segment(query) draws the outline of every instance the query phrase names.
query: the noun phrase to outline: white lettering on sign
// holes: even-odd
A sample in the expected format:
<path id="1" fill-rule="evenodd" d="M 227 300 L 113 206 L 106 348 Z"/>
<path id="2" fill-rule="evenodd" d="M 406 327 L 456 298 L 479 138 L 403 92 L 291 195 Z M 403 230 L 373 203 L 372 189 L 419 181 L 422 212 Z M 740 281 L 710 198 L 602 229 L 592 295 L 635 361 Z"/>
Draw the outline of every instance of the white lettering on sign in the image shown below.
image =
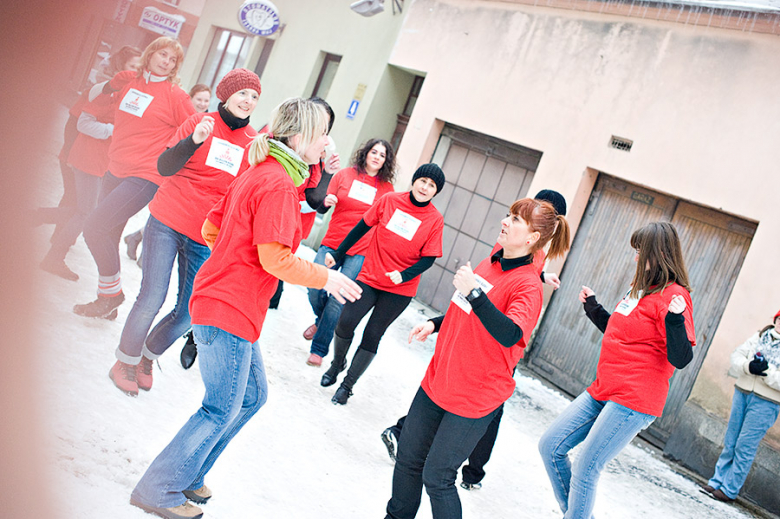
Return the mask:
<path id="1" fill-rule="evenodd" d="M 153 32 L 174 38 L 178 37 L 180 31 L 186 20 L 183 16 L 165 13 L 153 7 L 145 7 L 139 22 L 139 26 Z"/>

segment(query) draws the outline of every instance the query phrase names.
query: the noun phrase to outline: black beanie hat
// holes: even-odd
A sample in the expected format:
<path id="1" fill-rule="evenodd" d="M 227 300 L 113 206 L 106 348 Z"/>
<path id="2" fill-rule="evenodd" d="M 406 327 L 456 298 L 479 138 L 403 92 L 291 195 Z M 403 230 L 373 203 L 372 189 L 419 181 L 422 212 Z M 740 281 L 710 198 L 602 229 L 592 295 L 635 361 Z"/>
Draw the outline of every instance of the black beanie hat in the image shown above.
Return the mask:
<path id="1" fill-rule="evenodd" d="M 415 172 L 412 179 L 413 184 L 418 178 L 429 178 L 436 184 L 437 188 L 436 196 L 440 193 L 444 186 L 446 180 L 444 173 L 438 165 L 433 163 L 428 163 L 420 166 Z"/>
<path id="2" fill-rule="evenodd" d="M 559 192 L 553 190 L 543 189 L 535 197 L 535 199 L 549 202 L 554 208 L 557 214 L 562 216 L 566 216 L 567 206 L 565 199 Z"/>

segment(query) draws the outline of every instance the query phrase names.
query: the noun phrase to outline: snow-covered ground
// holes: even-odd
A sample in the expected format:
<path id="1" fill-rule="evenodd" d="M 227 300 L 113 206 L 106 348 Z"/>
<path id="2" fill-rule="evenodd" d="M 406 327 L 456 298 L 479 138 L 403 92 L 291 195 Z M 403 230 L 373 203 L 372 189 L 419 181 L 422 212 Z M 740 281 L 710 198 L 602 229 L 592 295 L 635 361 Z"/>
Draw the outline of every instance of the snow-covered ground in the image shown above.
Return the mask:
<path id="1" fill-rule="evenodd" d="M 385 334 L 376 360 L 356 386 L 347 406 L 333 406 L 329 400 L 336 388 L 321 388 L 318 382 L 324 370 L 305 365 L 309 344 L 300 334 L 313 320 L 304 288 L 287 285 L 279 310 L 269 311 L 260 340 L 269 383 L 269 400 L 225 451 L 206 480 L 215 497 L 203 508 L 208 518 L 232 519 L 242 517 L 277 519 L 320 518 L 358 519 L 382 517 L 390 495 L 393 467 L 379 434 L 407 411 L 434 348 L 434 339 L 409 345 L 405 339 L 413 325 L 428 318 L 423 308 L 414 302 Z M 55 484 L 45 494 L 72 518 L 142 519 L 149 516 L 128 504 L 131 490 L 148 465 L 198 407 L 204 392 L 197 365 L 185 372 L 178 362 L 182 339 L 160 359 L 152 390 L 132 399 L 115 388 L 107 376 L 126 316 L 138 291 L 142 270 L 122 252 L 123 285 L 128 299 L 120 308 L 117 321 L 84 319 L 71 312 L 73 304 L 94 300 L 97 270 L 81 238 L 67 258 L 68 265 L 82 277 L 76 284 L 43 272 L 38 276 L 48 293 L 40 310 L 40 369 L 47 374 L 42 392 L 45 402 L 48 445 Z M 539 436 L 569 401 L 537 380 L 518 374 L 516 392 L 508 401 L 494 452 L 481 491 L 460 491 L 465 518 L 561 518 L 536 447 Z M 746 518 L 754 516 L 740 508 L 717 502 L 699 493 L 696 483 L 680 475 L 642 446 L 631 444 L 610 464 L 601 479 L 595 512 L 598 519 L 655 518 Z M 51 140 L 51 170 L 50 180 L 38 190 L 41 205 L 55 203 L 60 193 L 60 180 L 54 156 L 59 144 Z M 36 228 L 40 257 L 44 255 L 52 227 Z M 127 232 L 143 226 L 144 214 L 131 219 Z M 430 509 L 425 495 L 418 518 L 431 518 Z M 175 294 L 175 273 L 173 287 L 161 315 L 170 310 Z M 300 255 L 314 257 L 310 249 L 302 248 Z"/>

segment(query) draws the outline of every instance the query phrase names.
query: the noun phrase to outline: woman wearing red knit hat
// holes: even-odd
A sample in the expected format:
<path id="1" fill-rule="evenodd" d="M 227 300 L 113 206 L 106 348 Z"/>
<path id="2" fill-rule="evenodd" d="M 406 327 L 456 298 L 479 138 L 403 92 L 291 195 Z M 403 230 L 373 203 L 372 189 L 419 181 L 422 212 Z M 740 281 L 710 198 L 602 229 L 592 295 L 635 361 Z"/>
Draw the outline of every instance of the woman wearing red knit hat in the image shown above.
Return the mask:
<path id="1" fill-rule="evenodd" d="M 157 168 L 161 176 L 171 178 L 160 187 L 149 207 L 151 213 L 144 232 L 143 275 L 140 292 L 125 324 L 116 353 L 117 360 L 110 372 L 110 377 L 119 389 L 130 395 L 137 395 L 139 390 L 150 390 L 152 385 L 152 362 L 190 328 L 189 302 L 194 278 L 200 267 L 209 256 L 209 249 L 200 232 L 208 212 L 225 194 L 230 184 L 249 167 L 246 148 L 257 133 L 249 124 L 249 118 L 256 106 L 261 88 L 258 76 L 249 70 L 241 68 L 229 72 L 217 86 L 216 93 L 221 102 L 216 112 L 194 114 L 182 124 L 167 144 L 168 148 L 158 159 Z M 179 286 L 176 307 L 149 332 L 150 328 L 166 297 L 174 261 L 178 255 Z"/>
<path id="2" fill-rule="evenodd" d="M 142 67 L 139 72 L 125 71 L 115 75 L 103 88 L 103 95 L 113 93 L 116 100 L 113 135 L 109 151 L 108 171 L 103 178 L 97 207 L 88 215 L 84 225 L 83 236 L 98 267 L 98 296 L 95 301 L 74 306 L 74 313 L 88 317 L 101 318 L 116 318 L 115 310 L 124 300 L 120 272 L 119 244 L 124 227 L 129 219 L 149 203 L 164 179 L 157 171 L 157 160 L 176 131 L 195 111 L 187 93 L 180 87 L 177 74 L 183 58 L 183 50 L 178 41 L 167 37 L 160 37 L 151 43 L 141 55 Z"/>

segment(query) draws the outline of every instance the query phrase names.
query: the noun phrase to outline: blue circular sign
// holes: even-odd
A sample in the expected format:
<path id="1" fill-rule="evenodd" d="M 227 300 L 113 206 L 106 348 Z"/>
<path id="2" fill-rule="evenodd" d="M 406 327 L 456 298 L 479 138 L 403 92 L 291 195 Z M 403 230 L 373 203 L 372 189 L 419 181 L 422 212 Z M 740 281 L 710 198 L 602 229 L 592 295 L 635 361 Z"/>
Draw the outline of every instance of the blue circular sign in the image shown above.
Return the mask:
<path id="1" fill-rule="evenodd" d="M 280 24 L 280 20 L 278 10 L 274 4 L 266 0 L 259 0 L 255 1 L 247 1 L 240 7 L 238 15 L 239 22 L 246 31 L 259 36 L 269 36 L 278 30 Z"/>

